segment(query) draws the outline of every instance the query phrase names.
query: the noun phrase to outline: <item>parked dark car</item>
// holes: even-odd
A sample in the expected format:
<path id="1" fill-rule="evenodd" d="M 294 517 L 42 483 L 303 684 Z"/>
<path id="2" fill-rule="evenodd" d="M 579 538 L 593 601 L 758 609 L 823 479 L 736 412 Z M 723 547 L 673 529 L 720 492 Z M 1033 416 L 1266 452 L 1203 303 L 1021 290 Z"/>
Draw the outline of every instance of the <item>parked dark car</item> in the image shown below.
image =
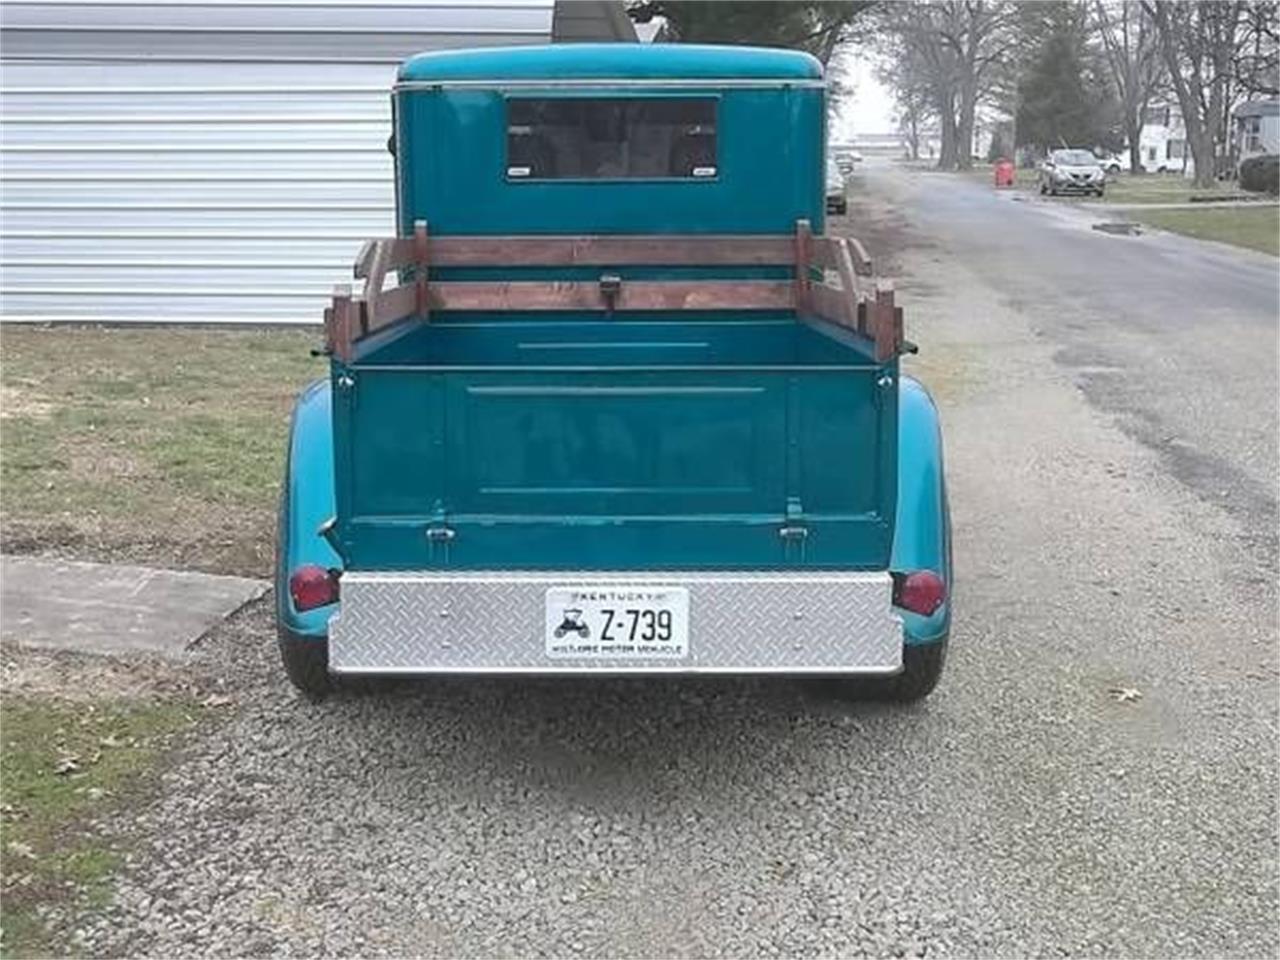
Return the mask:
<path id="1" fill-rule="evenodd" d="M 833 158 L 828 157 L 826 162 L 825 179 L 825 192 L 826 212 L 842 216 L 847 214 L 846 184 L 844 175 Z"/>

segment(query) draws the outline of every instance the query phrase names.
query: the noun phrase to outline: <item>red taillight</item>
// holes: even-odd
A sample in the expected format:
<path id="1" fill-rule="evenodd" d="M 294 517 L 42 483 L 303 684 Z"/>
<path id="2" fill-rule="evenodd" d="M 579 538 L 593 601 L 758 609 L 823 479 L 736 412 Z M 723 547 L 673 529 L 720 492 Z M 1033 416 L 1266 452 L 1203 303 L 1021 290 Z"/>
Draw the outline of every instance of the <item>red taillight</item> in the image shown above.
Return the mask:
<path id="1" fill-rule="evenodd" d="M 339 586 L 338 571 L 329 569 L 316 565 L 306 565 L 296 569 L 290 577 L 289 590 L 295 609 L 301 612 L 309 610 L 336 602 L 339 597 Z"/>
<path id="2" fill-rule="evenodd" d="M 893 574 L 893 601 L 895 605 L 915 613 L 927 616 L 935 612 L 946 598 L 946 585 L 942 578 L 933 571 L 922 570 L 904 574 Z"/>

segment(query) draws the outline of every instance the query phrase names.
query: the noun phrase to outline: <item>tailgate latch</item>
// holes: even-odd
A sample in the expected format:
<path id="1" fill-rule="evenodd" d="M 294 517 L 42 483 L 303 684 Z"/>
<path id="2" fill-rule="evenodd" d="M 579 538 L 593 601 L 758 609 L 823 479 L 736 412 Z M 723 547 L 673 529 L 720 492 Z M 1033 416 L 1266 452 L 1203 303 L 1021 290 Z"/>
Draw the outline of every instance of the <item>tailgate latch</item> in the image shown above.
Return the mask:
<path id="1" fill-rule="evenodd" d="M 614 274 L 602 274 L 599 279 L 599 289 L 605 304 L 606 315 L 612 316 L 622 289 L 622 279 L 620 275 Z"/>
<path id="2" fill-rule="evenodd" d="M 442 503 L 437 502 L 434 508 L 431 523 L 425 530 L 425 536 L 432 561 L 438 563 L 447 563 L 449 558 L 449 547 L 456 535 L 456 530 L 447 523 L 447 515 Z"/>
<path id="3" fill-rule="evenodd" d="M 785 522 L 779 529 L 779 535 L 786 543 L 802 543 L 807 537 L 809 533 L 808 527 L 804 524 L 803 510 L 799 499 L 795 497 L 788 497 L 786 507 Z"/>

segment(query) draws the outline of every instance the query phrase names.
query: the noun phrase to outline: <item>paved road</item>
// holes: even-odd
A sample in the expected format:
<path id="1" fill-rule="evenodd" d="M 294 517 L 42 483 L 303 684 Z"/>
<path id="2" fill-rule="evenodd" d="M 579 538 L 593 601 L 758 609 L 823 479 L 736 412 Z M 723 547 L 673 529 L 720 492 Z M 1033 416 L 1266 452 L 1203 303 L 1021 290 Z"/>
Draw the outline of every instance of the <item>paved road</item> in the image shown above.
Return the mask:
<path id="1" fill-rule="evenodd" d="M 1158 452 L 1170 471 L 1202 496 L 1234 513 L 1246 527 L 1274 532 L 1277 520 L 1277 325 L 1280 320 L 1280 269 L 1275 258 L 1153 231 L 1139 237 L 1108 235 L 1092 228 L 1107 218 L 1104 212 L 991 189 L 950 176 L 922 175 L 907 180 L 880 167 L 871 171 L 872 186 L 901 198 L 917 231 L 935 240 L 980 282 L 1025 319 L 1032 332 L 1055 346 L 1054 363 L 1072 372 L 1092 405 L 1118 415 L 1119 426 Z"/>
<path id="2" fill-rule="evenodd" d="M 1274 956 L 1277 950 L 1277 669 L 1274 538 L 1276 448 L 1276 271 L 1173 240 L 1103 237 L 1056 211 L 1016 204 L 959 179 L 871 172 L 860 208 L 868 235 L 901 275 L 911 334 L 924 348 L 915 369 L 935 387 L 946 418 L 959 576 L 953 654 L 942 688 L 921 708 L 839 707 L 792 683 L 435 683 L 340 697 L 317 709 L 297 702 L 273 665 L 268 611 L 251 609 L 208 640 L 209 662 L 235 682 L 239 708 L 168 773 L 164 794 L 138 818 L 141 842 L 112 911 L 80 935 L 87 952 L 161 955 L 327 953 L 377 955 L 943 955 Z"/>

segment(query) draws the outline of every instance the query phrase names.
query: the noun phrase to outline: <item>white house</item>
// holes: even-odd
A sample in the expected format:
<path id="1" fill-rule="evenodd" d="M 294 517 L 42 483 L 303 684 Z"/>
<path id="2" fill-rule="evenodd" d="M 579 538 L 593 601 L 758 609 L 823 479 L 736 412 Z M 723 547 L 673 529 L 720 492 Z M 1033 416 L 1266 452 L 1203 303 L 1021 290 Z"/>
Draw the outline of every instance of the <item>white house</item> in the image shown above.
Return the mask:
<path id="1" fill-rule="evenodd" d="M 1271 154 L 1280 154 L 1280 99 L 1247 101 L 1234 110 L 1233 151 L 1237 164 L 1253 156 Z"/>
<path id="2" fill-rule="evenodd" d="M 1176 105 L 1165 103 L 1146 107 L 1139 143 L 1142 164 L 1147 172 L 1178 172 L 1188 176 L 1194 176 L 1194 160 L 1188 147 L 1185 126 L 1179 109 Z"/>
<path id="3" fill-rule="evenodd" d="M 151 0 L 28 0 L 0 5 L 0 319 L 17 320 L 285 322 L 318 322 L 334 283 L 349 277 L 351 262 L 363 238 L 393 232 L 394 188 L 388 144 L 391 88 L 398 61 L 422 50 L 586 40 L 637 40 L 620 0 L 199 0 L 161 4 Z"/>

